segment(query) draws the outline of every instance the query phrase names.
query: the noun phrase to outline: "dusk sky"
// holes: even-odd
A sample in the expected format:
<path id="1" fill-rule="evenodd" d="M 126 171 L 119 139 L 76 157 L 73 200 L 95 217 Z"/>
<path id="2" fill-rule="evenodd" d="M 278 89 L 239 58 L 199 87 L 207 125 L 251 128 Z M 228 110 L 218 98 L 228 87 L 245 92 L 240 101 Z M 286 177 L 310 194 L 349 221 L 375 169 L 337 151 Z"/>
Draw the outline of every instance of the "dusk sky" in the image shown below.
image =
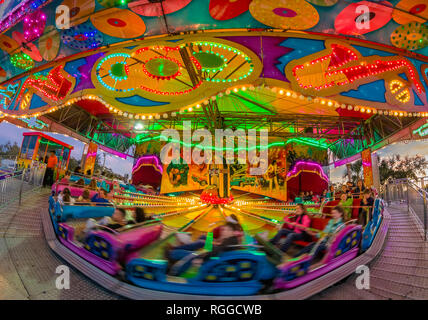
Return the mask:
<path id="1" fill-rule="evenodd" d="M 20 146 L 22 142 L 23 133 L 31 131 L 31 130 L 20 128 L 10 123 L 2 122 L 0 125 L 0 144 L 8 143 L 6 142 L 10 141 L 12 143 L 16 142 Z M 114 172 L 122 175 L 127 174 L 131 176 L 132 169 L 133 159 L 125 160 L 111 155 L 106 152 L 106 163 L 105 164 L 107 168 L 111 168 Z M 80 162 L 82 155 L 84 147 L 84 143 L 76 139 L 59 134 L 43 132 L 46 134 L 57 139 L 66 143 L 73 146 L 74 150 L 72 151 L 71 156 Z M 100 156 L 100 162 L 102 166 L 105 157 L 101 154 L 105 153 L 105 152 L 99 149 L 98 153 Z"/>
<path id="2" fill-rule="evenodd" d="M 376 152 L 380 158 L 387 158 L 393 155 L 398 154 L 403 157 L 410 156 L 421 155 L 428 159 L 428 142 L 425 140 L 419 140 L 406 143 L 402 142 L 392 144 Z M 330 171 L 330 177 L 331 181 L 335 183 L 339 183 L 343 182 L 343 175 L 346 170 L 346 166 L 340 166 L 342 167 L 335 168 Z"/>

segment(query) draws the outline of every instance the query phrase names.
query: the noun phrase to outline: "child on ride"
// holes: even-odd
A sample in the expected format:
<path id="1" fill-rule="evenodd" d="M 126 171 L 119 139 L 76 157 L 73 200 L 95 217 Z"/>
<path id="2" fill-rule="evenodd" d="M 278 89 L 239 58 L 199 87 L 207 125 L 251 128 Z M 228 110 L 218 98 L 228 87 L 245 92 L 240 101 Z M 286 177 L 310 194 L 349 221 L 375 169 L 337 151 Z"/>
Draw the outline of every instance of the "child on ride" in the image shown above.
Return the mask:
<path id="1" fill-rule="evenodd" d="M 78 198 L 77 202 L 82 203 L 90 203 L 91 201 L 90 194 L 89 190 L 86 189 L 82 192 L 84 193 L 80 196 Z"/>
<path id="2" fill-rule="evenodd" d="M 81 178 L 76 182 L 76 186 L 78 187 L 82 187 L 81 188 L 85 187 L 85 180 L 82 178 Z"/>
<path id="3" fill-rule="evenodd" d="M 297 204 L 295 212 L 295 218 L 292 220 L 287 217 L 289 216 L 284 217 L 285 225 L 289 228 L 284 228 L 278 231 L 278 233 L 269 241 L 274 245 L 278 243 L 280 239 L 284 236 L 286 236 L 286 240 L 281 247 L 281 251 L 286 252 L 290 248 L 291 244 L 295 241 L 308 239 L 309 237 L 305 229 L 309 227 L 311 223 L 311 220 L 308 215 L 306 207 L 302 204 Z M 287 225 L 287 222 L 292 222 L 293 224 Z"/>
<path id="4" fill-rule="evenodd" d="M 67 194 L 64 194 L 62 199 L 62 203 L 60 204 L 65 205 L 74 205 L 75 201 L 68 192 Z"/>
<path id="5" fill-rule="evenodd" d="M 182 270 L 186 270 L 192 263 L 196 264 L 200 264 L 205 261 L 206 261 L 212 257 L 218 256 L 222 253 L 228 251 L 234 250 L 238 248 L 240 243 L 240 240 L 236 233 L 240 231 L 238 223 L 227 222 L 225 225 L 221 226 L 220 233 L 220 237 L 217 243 L 213 245 L 212 251 L 204 253 L 200 255 L 195 259 L 197 257 L 194 251 L 192 250 L 179 249 L 175 248 L 168 252 L 167 253 L 168 260 L 173 264 L 180 261 L 180 266 L 173 273 L 180 274 Z"/>
<path id="6" fill-rule="evenodd" d="M 344 220 L 347 221 L 351 219 L 352 215 L 352 210 L 353 200 L 352 195 L 350 198 L 346 193 L 342 193 L 340 197 L 340 202 L 339 200 L 338 206 L 341 206 L 344 210 Z"/>
<path id="7" fill-rule="evenodd" d="M 343 208 L 339 206 L 335 206 L 331 211 L 332 219 L 330 219 L 328 223 L 322 232 L 318 233 L 311 231 L 307 231 L 311 236 L 315 236 L 320 239 L 324 234 L 324 236 L 315 251 L 314 254 L 315 257 L 321 252 L 325 250 L 329 239 L 331 235 L 341 229 L 344 225 L 343 220 L 343 216 L 345 212 Z M 318 242 L 313 242 L 308 245 L 295 255 L 295 258 L 305 253 L 310 253 L 317 243 Z"/>
<path id="8" fill-rule="evenodd" d="M 64 203 L 63 199 L 64 195 L 68 194 L 71 195 L 71 193 L 69 188 L 64 188 L 60 193 L 59 191 L 58 198 L 58 202 L 63 205 Z"/>
<path id="9" fill-rule="evenodd" d="M 369 189 L 365 189 L 362 194 L 361 207 L 359 210 L 358 224 L 365 226 L 368 222 L 368 221 L 372 219 L 372 212 L 374 201 L 374 200 L 371 195 L 371 191 Z"/>
<path id="10" fill-rule="evenodd" d="M 135 209 L 134 216 L 134 220 L 137 224 L 140 223 L 142 223 L 151 220 L 151 218 L 146 216 L 146 215 L 143 208 L 141 207 L 136 207 Z"/>
<path id="11" fill-rule="evenodd" d="M 202 235 L 195 241 L 191 242 L 191 238 L 188 234 L 182 233 L 177 234 L 177 238 L 182 244 L 178 246 L 174 247 L 174 249 L 180 249 L 193 251 L 201 249 L 204 247 L 206 239 L 206 235 Z M 241 235 L 243 230 L 241 226 L 238 221 L 238 218 L 233 214 L 226 217 L 226 223 L 232 223 L 236 225 L 237 232 L 235 233 L 239 236 Z M 214 243 L 219 243 L 220 236 L 222 228 L 222 226 L 218 226 L 212 230 L 213 235 Z"/>
<path id="12" fill-rule="evenodd" d="M 96 190 L 98 189 L 97 184 L 97 183 L 96 179 L 92 179 L 90 182 L 89 186 L 87 187 L 92 190 Z"/>
<path id="13" fill-rule="evenodd" d="M 111 229 L 117 229 L 122 227 L 127 224 L 127 220 L 125 219 L 126 215 L 126 211 L 124 209 L 120 208 L 116 208 L 116 209 L 107 225 L 105 225 Z"/>
<path id="14" fill-rule="evenodd" d="M 109 200 L 107 199 L 108 195 L 107 191 L 105 189 L 101 189 L 101 191 L 97 194 L 96 194 L 91 198 L 91 202 L 94 203 L 98 203 L 95 205 L 100 206 L 104 206 L 109 203 Z"/>
<path id="15" fill-rule="evenodd" d="M 98 221 L 92 218 L 88 219 L 86 223 L 86 228 L 85 226 L 84 234 L 85 234 L 91 230 L 97 228 L 97 226 L 105 226 L 113 230 L 118 229 L 126 225 L 127 225 L 128 221 L 126 219 L 126 212 L 124 209 L 120 208 L 116 208 L 116 209 L 111 217 L 107 217 L 107 216 L 102 219 Z M 84 235 L 81 237 L 84 238 Z"/>
<path id="16" fill-rule="evenodd" d="M 65 175 L 60 181 L 61 184 L 68 184 L 70 181 L 71 176 L 71 172 L 70 171 L 66 171 Z"/>

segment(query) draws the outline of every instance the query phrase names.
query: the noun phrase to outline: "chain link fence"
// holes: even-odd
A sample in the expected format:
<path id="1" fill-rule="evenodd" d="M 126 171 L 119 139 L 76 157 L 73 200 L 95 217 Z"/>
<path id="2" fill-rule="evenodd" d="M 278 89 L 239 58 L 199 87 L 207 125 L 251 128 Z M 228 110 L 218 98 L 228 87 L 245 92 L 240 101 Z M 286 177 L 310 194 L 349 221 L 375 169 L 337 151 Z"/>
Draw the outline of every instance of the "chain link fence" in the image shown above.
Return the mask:
<path id="1" fill-rule="evenodd" d="M 20 204 L 23 195 L 28 192 L 36 189 L 41 188 L 43 181 L 45 170 L 43 167 L 36 166 L 31 168 L 9 172 L 5 171 L 0 172 L 0 207 L 7 205 L 10 201 L 18 200 Z"/>
<path id="2" fill-rule="evenodd" d="M 428 210 L 427 201 L 428 194 L 426 190 L 420 187 L 414 182 L 407 179 L 399 179 L 392 181 L 390 181 L 383 185 L 381 191 L 383 199 L 387 202 L 388 205 L 394 202 L 398 202 L 407 204 L 408 212 L 410 212 L 414 215 L 418 228 L 421 232 L 425 241 L 427 241 L 428 222 L 427 211 Z"/>

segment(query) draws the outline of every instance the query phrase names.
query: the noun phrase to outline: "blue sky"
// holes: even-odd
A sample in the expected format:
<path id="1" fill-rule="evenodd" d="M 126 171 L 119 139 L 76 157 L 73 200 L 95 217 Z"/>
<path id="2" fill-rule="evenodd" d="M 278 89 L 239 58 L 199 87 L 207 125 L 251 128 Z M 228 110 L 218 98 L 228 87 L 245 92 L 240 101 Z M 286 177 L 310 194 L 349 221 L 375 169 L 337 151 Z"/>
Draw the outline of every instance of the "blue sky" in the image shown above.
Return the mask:
<path id="1" fill-rule="evenodd" d="M 6 142 L 10 141 L 12 143 L 16 142 L 20 146 L 22 142 L 22 133 L 31 131 L 31 130 L 20 128 L 12 124 L 3 121 L 0 125 L 0 144 L 8 143 Z M 115 156 L 106 153 L 106 160 L 105 164 L 107 168 L 111 168 L 115 173 L 123 175 L 127 174 L 131 177 L 133 158 L 125 160 Z M 84 143 L 76 139 L 59 134 L 43 132 L 46 134 L 57 139 L 66 143 L 73 146 L 74 148 L 70 156 L 80 161 L 81 159 L 84 147 Z M 102 154 L 106 152 L 99 150 L 98 153 L 100 156 L 100 163 L 103 164 L 104 159 Z"/>

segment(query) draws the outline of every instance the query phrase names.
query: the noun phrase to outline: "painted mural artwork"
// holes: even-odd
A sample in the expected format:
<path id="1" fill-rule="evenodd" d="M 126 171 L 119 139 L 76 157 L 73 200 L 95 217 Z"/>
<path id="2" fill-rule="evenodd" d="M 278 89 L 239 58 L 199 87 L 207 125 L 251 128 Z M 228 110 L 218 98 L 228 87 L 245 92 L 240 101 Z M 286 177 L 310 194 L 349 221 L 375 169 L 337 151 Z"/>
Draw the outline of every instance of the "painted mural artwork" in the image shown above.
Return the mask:
<path id="1" fill-rule="evenodd" d="M 372 160 L 372 156 L 371 151 L 370 149 L 366 149 L 361 152 L 362 165 L 363 169 L 363 171 L 364 181 L 367 187 L 369 187 L 373 186 L 373 179 Z"/>
<path id="2" fill-rule="evenodd" d="M 283 200 L 287 200 L 287 188 L 286 181 L 287 165 L 286 152 L 285 148 L 279 147 L 271 147 L 268 152 L 268 163 L 266 172 L 262 175 L 250 175 L 250 169 L 252 165 L 249 161 L 247 164 L 239 164 L 236 160 L 235 164 L 230 165 L 230 186 L 235 189 L 271 197 Z M 257 167 L 263 164 L 256 164 L 253 166 Z"/>
<path id="3" fill-rule="evenodd" d="M 162 177 L 161 188 L 161 194 L 189 191 L 202 190 L 208 186 L 209 176 L 208 165 L 204 163 L 200 164 L 192 163 L 188 164 L 180 157 L 181 163 L 176 163 L 172 162 L 163 166 L 163 169 L 165 173 Z"/>

